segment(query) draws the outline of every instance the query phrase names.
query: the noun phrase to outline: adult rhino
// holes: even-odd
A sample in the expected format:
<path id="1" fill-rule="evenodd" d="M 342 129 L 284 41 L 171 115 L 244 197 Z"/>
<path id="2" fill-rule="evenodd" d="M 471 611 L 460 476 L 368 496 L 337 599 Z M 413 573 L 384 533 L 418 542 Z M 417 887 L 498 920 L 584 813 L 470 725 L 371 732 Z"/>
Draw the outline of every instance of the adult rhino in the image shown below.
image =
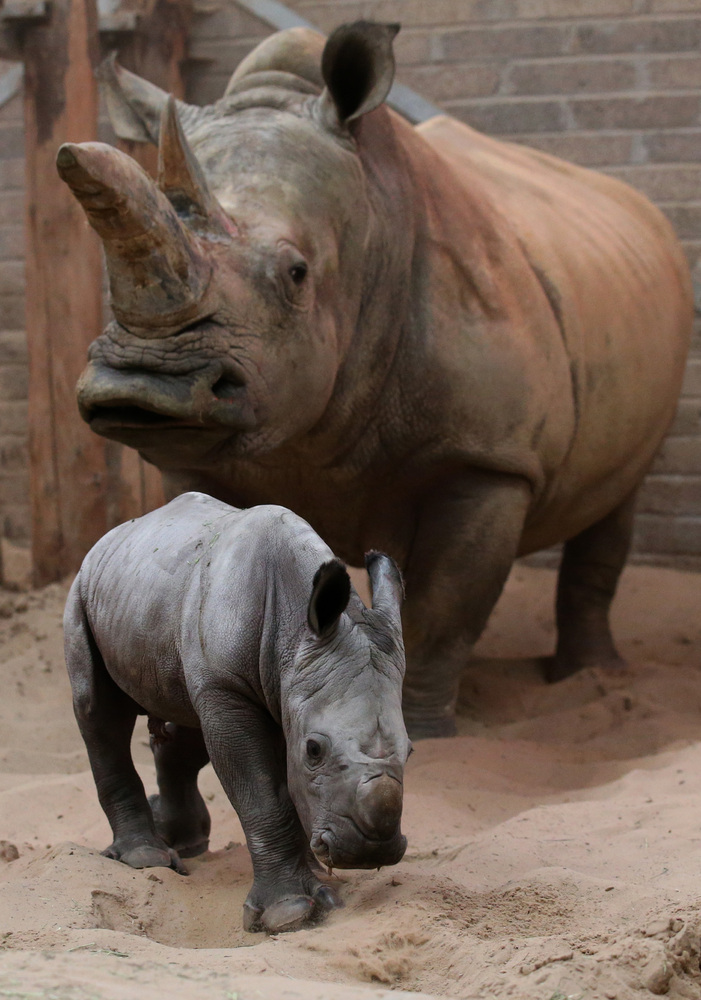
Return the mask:
<path id="1" fill-rule="evenodd" d="M 405 716 L 411 735 L 452 733 L 459 673 L 503 586 L 514 557 L 566 540 L 557 599 L 558 644 L 549 679 L 561 678 L 586 664 L 617 664 L 607 613 L 630 541 L 633 497 L 673 416 L 690 333 L 692 309 L 688 269 L 669 224 L 644 197 L 617 181 L 522 147 L 493 140 L 444 115 L 415 128 L 382 105 L 392 82 L 394 26 L 360 22 L 338 28 L 328 39 L 299 28 L 272 36 L 243 60 L 221 100 L 203 109 L 184 104 L 113 64 L 103 72 L 117 134 L 160 142 L 157 184 L 121 151 L 98 143 L 63 146 L 57 165 L 104 242 L 115 318 L 93 344 L 77 389 L 80 411 L 94 431 L 132 446 L 163 471 L 167 493 L 202 490 L 239 507 L 272 501 L 297 511 L 352 565 L 371 547 L 390 552 L 407 576 L 404 624 L 408 663 L 404 692 Z"/>

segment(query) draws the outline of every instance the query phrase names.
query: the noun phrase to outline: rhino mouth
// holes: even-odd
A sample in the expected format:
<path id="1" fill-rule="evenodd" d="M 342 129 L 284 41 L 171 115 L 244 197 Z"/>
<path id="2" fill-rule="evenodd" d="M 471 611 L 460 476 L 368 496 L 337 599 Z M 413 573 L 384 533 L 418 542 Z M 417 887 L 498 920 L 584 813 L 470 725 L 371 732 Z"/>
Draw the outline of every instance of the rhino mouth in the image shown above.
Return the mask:
<path id="1" fill-rule="evenodd" d="M 407 839 L 399 830 L 390 838 L 383 840 L 375 840 L 370 838 L 360 830 L 357 824 L 351 821 L 354 830 L 351 836 L 345 829 L 342 834 L 329 828 L 316 832 L 312 838 L 310 846 L 317 859 L 323 864 L 331 868 L 348 869 L 370 869 L 397 864 L 403 858 L 407 845 Z"/>
<path id="2" fill-rule="evenodd" d="M 91 428 L 99 433 L 111 427 L 132 428 L 136 429 L 145 428 L 162 428 L 178 426 L 195 426 L 181 418 L 170 416 L 135 405 L 98 406 L 84 413 L 84 418 Z"/>
<path id="3" fill-rule="evenodd" d="M 220 364 L 183 375 L 155 374 L 146 370 L 114 368 L 99 361 L 91 361 L 81 376 L 77 387 L 78 403 L 81 417 L 96 433 L 132 444 L 135 434 L 152 435 L 159 432 L 208 432 L 229 433 L 250 430 L 255 423 L 255 417 L 244 379 L 238 372 L 228 371 L 222 373 Z"/>

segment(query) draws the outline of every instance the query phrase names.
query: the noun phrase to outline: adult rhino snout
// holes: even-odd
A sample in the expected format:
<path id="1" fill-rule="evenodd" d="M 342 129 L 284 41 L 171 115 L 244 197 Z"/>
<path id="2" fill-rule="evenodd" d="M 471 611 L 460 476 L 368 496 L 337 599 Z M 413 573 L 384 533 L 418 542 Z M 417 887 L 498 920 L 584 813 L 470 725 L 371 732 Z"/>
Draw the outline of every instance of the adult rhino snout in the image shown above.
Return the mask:
<path id="1" fill-rule="evenodd" d="M 77 386 L 77 397 L 80 414 L 96 433 L 131 444 L 135 433 L 162 428 L 215 427 L 238 431 L 249 430 L 253 425 L 253 414 L 247 396 L 244 380 L 238 372 L 223 369 L 219 363 L 203 366 L 196 370 L 175 375 L 128 368 L 115 368 L 99 360 L 92 360 L 82 373 Z"/>

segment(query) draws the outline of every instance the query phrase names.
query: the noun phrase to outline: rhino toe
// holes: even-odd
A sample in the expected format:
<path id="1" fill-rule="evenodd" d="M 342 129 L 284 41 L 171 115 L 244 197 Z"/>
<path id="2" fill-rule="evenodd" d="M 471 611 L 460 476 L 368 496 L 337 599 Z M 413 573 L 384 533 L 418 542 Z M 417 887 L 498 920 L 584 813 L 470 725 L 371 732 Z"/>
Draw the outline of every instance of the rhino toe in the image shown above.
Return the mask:
<path id="1" fill-rule="evenodd" d="M 165 846 L 149 843 L 141 843 L 122 851 L 117 844 L 113 844 L 102 852 L 104 856 L 121 862 L 135 869 L 158 867 L 170 868 L 182 875 L 188 875 L 176 851 Z"/>
<path id="2" fill-rule="evenodd" d="M 287 898 L 277 901 L 265 909 L 262 915 L 261 922 L 265 930 L 271 933 L 279 933 L 296 930 L 300 928 L 311 919 L 314 909 L 314 900 L 306 895 Z"/>

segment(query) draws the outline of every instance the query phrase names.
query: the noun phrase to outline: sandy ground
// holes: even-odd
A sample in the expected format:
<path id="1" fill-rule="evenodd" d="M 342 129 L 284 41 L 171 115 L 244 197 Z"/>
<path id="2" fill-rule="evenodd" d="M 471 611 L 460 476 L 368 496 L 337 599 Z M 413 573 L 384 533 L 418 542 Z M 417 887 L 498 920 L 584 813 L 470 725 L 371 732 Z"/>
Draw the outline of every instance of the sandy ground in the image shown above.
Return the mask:
<path id="1" fill-rule="evenodd" d="M 701 575 L 646 568 L 627 569 L 615 610 L 615 632 L 631 667 L 615 679 L 594 670 L 552 687 L 542 683 L 537 657 L 553 649 L 551 570 L 516 567 L 475 660 L 464 672 L 459 738 L 418 743 L 407 770 L 404 827 L 410 842 L 405 860 L 393 870 L 343 873 L 340 888 L 347 906 L 321 927 L 271 938 L 242 932 L 240 911 L 252 877 L 241 829 L 210 768 L 202 776 L 213 819 L 212 852 L 191 862 L 187 879 L 167 870 L 133 871 L 98 854 L 110 840 L 72 714 L 61 649 L 62 586 L 24 596 L 0 594 L 0 841 L 0 943 L 0 998 L 214 998 L 220 1000 L 346 1000 L 393 995 L 528 1000 L 631 1000 L 657 994 L 701 999 Z M 135 737 L 135 755 L 149 792 L 155 787 L 144 728 Z"/>

